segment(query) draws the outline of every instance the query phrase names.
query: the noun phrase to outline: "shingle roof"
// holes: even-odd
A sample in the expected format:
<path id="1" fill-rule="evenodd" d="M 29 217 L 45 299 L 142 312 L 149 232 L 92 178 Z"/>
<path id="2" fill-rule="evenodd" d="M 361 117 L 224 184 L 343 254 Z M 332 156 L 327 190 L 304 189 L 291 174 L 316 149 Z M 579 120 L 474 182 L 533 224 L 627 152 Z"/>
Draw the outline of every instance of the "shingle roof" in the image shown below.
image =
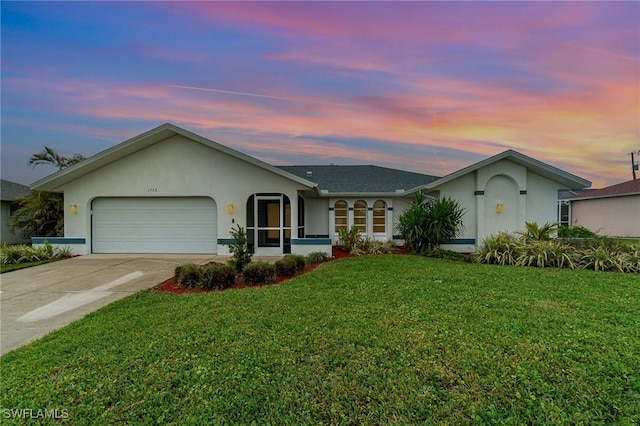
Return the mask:
<path id="1" fill-rule="evenodd" d="M 26 195 L 30 193 L 29 187 L 24 185 L 2 179 L 0 182 L 0 197 L 2 201 L 13 201 L 16 197 Z"/>
<path id="2" fill-rule="evenodd" d="M 635 179 L 600 189 L 593 190 L 585 193 L 570 197 L 569 200 L 604 198 L 631 195 L 640 195 L 640 179 Z"/>
<path id="3" fill-rule="evenodd" d="M 390 193 L 399 190 L 408 190 L 436 180 L 440 177 L 371 165 L 310 165 L 308 166 L 277 166 L 279 169 L 319 184 L 319 190 L 327 190 L 331 193 Z"/>

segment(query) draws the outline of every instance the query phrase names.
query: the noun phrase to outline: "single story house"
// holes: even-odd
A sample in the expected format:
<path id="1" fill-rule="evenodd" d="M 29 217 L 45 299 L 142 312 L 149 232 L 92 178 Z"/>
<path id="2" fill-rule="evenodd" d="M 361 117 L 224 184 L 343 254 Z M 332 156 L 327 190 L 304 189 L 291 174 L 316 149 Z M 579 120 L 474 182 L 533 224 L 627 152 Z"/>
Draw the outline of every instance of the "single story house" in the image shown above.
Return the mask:
<path id="1" fill-rule="evenodd" d="M 496 232 L 523 229 L 525 221 L 555 221 L 558 190 L 583 188 L 591 182 L 514 151 L 509 150 L 443 177 L 373 166 L 274 166 L 171 124 L 164 124 L 40 180 L 32 185 L 33 189 L 64 193 L 65 217 L 65 237 L 48 239 L 51 243 L 71 247 L 74 253 L 200 253 L 227 254 L 232 229 L 239 225 L 246 228 L 250 244 L 257 255 L 306 254 L 313 251 L 329 252 L 338 239 L 338 229 L 356 226 L 371 238 L 402 242 L 396 232 L 398 217 L 409 204 L 417 191 L 423 190 L 431 196 L 450 196 L 460 201 L 466 210 L 463 235 L 445 247 L 464 252 L 472 252 L 485 236 Z M 36 238 L 34 244 L 44 240 Z"/>
<path id="2" fill-rule="evenodd" d="M 29 187 L 17 183 L 2 179 L 0 182 L 0 196 L 1 212 L 0 243 L 5 244 L 27 243 L 31 241 L 24 236 L 21 230 L 17 229 L 13 232 L 10 225 L 13 213 L 18 207 L 15 201 L 17 197 L 29 195 L 30 191 Z"/>
<path id="3" fill-rule="evenodd" d="M 575 226 L 583 226 L 601 235 L 616 237 L 627 237 L 640 238 L 640 179 L 635 179 L 600 189 L 593 190 L 567 198 L 570 205 L 570 216 L 571 224 Z"/>

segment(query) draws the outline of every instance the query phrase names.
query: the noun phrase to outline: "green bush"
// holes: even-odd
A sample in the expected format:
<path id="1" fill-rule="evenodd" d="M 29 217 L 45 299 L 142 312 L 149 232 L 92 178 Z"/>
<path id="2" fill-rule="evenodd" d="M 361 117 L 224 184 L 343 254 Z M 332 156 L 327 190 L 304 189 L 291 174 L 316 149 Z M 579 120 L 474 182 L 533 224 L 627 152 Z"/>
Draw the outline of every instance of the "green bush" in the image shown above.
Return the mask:
<path id="1" fill-rule="evenodd" d="M 303 270 L 307 264 L 306 259 L 304 256 L 291 254 L 284 255 L 284 259 L 288 259 L 290 258 L 294 260 L 296 264 L 296 267 L 297 271 Z"/>
<path id="2" fill-rule="evenodd" d="M 523 250 L 523 244 L 514 236 L 508 233 L 500 232 L 485 238 L 481 247 L 474 254 L 474 259 L 479 263 L 506 265 L 515 265 Z"/>
<path id="3" fill-rule="evenodd" d="M 517 231 L 516 234 L 520 236 L 520 240 L 526 243 L 537 241 L 549 241 L 553 239 L 553 235 L 557 230 L 558 222 L 548 222 L 541 226 L 536 223 L 538 222 L 525 222 L 525 231 Z"/>
<path id="4" fill-rule="evenodd" d="M 567 267 L 573 269 L 574 265 L 573 259 L 574 251 L 572 247 L 567 244 L 554 240 L 532 240 L 520 248 L 521 252 L 515 264 L 522 266 L 551 267 L 556 267 L 560 268 Z"/>
<path id="5" fill-rule="evenodd" d="M 381 254 L 387 254 L 392 253 L 397 249 L 393 241 L 381 241 L 366 237 L 364 240 L 364 251 L 368 254 L 376 255 Z"/>
<path id="6" fill-rule="evenodd" d="M 180 266 L 179 274 L 177 278 L 177 283 L 180 287 L 187 288 L 194 288 L 198 286 L 200 282 L 201 276 L 201 269 L 198 265 L 191 263 L 187 263 Z"/>
<path id="7" fill-rule="evenodd" d="M 276 269 L 275 265 L 270 264 L 266 262 L 256 262 L 247 265 L 243 272 L 243 276 L 245 283 L 249 285 L 262 284 L 266 284 L 273 283 L 276 278 Z"/>
<path id="8" fill-rule="evenodd" d="M 456 238 L 464 229 L 462 218 L 466 211 L 460 202 L 449 197 L 431 199 L 421 191 L 414 194 L 414 199 L 408 208 L 399 216 L 397 229 L 408 248 L 413 251 L 420 253 L 430 250 Z"/>
<path id="9" fill-rule="evenodd" d="M 326 253 L 321 251 L 315 251 L 317 252 L 312 252 L 308 254 L 306 258 L 306 262 L 309 264 L 313 264 L 325 262 L 325 261 L 329 260 L 330 256 Z"/>
<path id="10" fill-rule="evenodd" d="M 560 226 L 558 229 L 558 238 L 566 238 L 570 239 L 577 238 L 596 238 L 597 234 L 585 227 L 580 225 L 578 226 Z"/>
<path id="11" fill-rule="evenodd" d="M 244 269 L 251 261 L 252 254 L 249 248 L 247 234 L 244 228 L 239 225 L 234 229 L 232 228 L 230 232 L 234 242 L 224 244 L 230 247 L 229 249 L 232 255 L 233 266 L 237 272 L 242 272 Z"/>
<path id="12" fill-rule="evenodd" d="M 298 270 L 298 267 L 296 261 L 293 257 L 285 257 L 275 263 L 275 267 L 277 276 L 287 277 L 291 277 L 295 275 Z"/>
<path id="13" fill-rule="evenodd" d="M 211 264 L 204 267 L 201 272 L 201 276 L 199 284 L 199 287 L 207 290 L 228 288 L 235 284 L 235 270 L 228 265 L 222 264 Z"/>
<path id="14" fill-rule="evenodd" d="M 360 232 L 358 227 L 354 226 L 350 229 L 338 229 L 339 244 L 344 250 L 356 256 L 363 252 L 364 241 L 363 237 Z"/>
<path id="15" fill-rule="evenodd" d="M 43 245 L 38 247 L 22 244 L 8 245 L 10 244 L 2 244 L 0 247 L 0 264 L 5 265 L 26 263 L 57 260 L 71 257 L 71 249 L 67 247 L 63 248 L 55 248 L 46 241 Z"/>

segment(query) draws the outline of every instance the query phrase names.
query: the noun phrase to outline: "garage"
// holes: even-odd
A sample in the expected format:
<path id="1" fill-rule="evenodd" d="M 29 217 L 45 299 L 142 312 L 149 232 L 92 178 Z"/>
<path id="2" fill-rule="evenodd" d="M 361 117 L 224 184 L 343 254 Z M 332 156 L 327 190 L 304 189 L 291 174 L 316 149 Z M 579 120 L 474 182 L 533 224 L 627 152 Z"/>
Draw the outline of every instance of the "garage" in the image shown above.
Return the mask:
<path id="1" fill-rule="evenodd" d="M 92 235 L 92 253 L 208 253 L 215 254 L 217 250 L 217 210 L 215 201 L 208 197 L 174 197 L 170 198 L 152 197 L 134 198 L 98 198 L 93 200 L 91 221 Z"/>

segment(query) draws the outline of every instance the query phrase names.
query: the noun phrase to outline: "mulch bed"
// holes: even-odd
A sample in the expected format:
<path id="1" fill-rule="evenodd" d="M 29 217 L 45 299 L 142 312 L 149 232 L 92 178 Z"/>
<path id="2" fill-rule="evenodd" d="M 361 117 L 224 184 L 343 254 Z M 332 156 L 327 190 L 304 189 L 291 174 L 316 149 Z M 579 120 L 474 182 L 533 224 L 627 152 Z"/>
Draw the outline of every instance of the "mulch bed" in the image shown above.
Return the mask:
<path id="1" fill-rule="evenodd" d="M 173 276 L 159 284 L 154 288 L 158 291 L 167 292 L 177 294 L 186 294 L 199 293 L 213 291 L 221 291 L 242 289 L 250 287 L 257 288 L 267 285 L 269 286 L 281 284 L 283 282 L 290 280 L 295 277 L 278 277 L 274 283 L 259 285 L 248 285 L 244 283 L 241 275 L 237 275 L 235 284 L 227 289 L 221 290 L 188 289 L 180 287 Z M 332 249 L 332 256 L 328 261 L 351 257 L 350 253 L 335 245 Z M 307 273 L 318 267 L 322 263 L 319 263 L 306 265 L 296 276 L 297 276 Z M 406 254 L 407 250 L 403 247 L 399 247 L 396 253 L 399 254 Z"/>

